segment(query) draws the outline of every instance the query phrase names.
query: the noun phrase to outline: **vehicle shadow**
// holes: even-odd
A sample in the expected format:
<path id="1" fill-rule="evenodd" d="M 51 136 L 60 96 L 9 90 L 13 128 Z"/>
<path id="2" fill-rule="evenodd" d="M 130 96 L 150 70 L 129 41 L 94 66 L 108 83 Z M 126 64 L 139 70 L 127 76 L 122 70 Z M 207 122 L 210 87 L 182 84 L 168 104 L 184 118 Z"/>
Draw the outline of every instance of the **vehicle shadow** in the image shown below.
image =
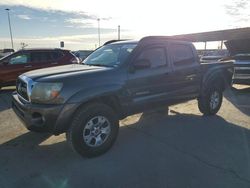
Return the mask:
<path id="1" fill-rule="evenodd" d="M 244 89 L 238 89 L 234 87 L 230 88 L 232 89 L 227 89 L 225 93 L 224 92 L 224 97 L 228 100 L 237 108 L 243 113 L 249 116 L 250 116 L 250 87 L 242 88 Z"/>
<path id="2" fill-rule="evenodd" d="M 50 139 L 48 134 L 26 133 L 5 143 L 0 146 L 0 187 L 49 187 L 66 187 L 106 187 L 250 187 L 250 152 L 249 154 L 250 135 L 249 130 L 243 128 L 229 122 L 218 116 L 211 116 L 207 117 L 189 114 L 182 114 L 172 110 L 169 116 L 157 113 L 148 114 L 144 114 L 136 119 L 136 121 L 127 123 L 121 123 L 120 132 L 117 140 L 113 147 L 104 155 L 91 159 L 83 158 L 71 151 L 66 142 L 63 135 L 58 137 L 64 138 L 46 144 L 46 139 Z"/>
<path id="3" fill-rule="evenodd" d="M 0 112 L 5 110 L 11 108 L 11 95 L 13 91 L 14 93 L 15 89 L 3 89 L 1 90 L 0 91 Z"/>

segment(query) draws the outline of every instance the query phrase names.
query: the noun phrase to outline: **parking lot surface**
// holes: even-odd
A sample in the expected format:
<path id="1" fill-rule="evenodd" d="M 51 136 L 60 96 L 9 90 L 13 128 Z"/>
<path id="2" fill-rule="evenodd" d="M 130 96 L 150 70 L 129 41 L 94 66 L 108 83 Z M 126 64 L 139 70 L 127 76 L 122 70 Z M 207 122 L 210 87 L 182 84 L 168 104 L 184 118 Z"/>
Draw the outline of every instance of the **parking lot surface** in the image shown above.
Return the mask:
<path id="1" fill-rule="evenodd" d="M 83 158 L 71 150 L 65 139 L 65 135 L 55 136 L 27 131 L 11 110 L 11 89 L 0 90 L 0 188 L 22 187 L 51 188 L 94 187 L 102 188 L 121 187 L 146 187 L 189 188 L 194 187 L 201 188 L 250 188 L 250 87 L 237 86 L 226 91 L 222 107 L 216 116 L 203 117 L 199 111 L 195 100 L 170 107 L 169 114 L 165 114 L 153 112 L 131 116 L 121 121 L 118 139 L 110 151 L 99 157 L 91 159 Z"/>

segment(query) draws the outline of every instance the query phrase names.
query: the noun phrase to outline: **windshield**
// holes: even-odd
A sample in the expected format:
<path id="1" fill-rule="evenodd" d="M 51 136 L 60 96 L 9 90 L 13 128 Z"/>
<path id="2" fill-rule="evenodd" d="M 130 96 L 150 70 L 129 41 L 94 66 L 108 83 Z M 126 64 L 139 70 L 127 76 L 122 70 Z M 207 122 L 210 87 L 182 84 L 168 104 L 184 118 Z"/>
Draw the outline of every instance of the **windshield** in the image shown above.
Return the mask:
<path id="1" fill-rule="evenodd" d="M 107 66 L 118 66 L 118 65 L 123 63 L 127 58 L 136 46 L 138 44 L 134 43 L 132 44 L 114 44 L 106 45 L 100 48 L 94 52 L 83 61 L 83 63 L 88 65 Z"/>

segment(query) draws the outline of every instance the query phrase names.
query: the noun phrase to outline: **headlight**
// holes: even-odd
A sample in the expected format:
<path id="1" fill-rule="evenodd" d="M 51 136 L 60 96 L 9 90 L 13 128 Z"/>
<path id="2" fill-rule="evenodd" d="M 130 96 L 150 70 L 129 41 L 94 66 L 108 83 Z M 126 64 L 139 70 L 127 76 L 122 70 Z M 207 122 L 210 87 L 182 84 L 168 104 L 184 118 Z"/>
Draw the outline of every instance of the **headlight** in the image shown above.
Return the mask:
<path id="1" fill-rule="evenodd" d="M 37 103 L 58 103 L 60 102 L 60 98 L 59 95 L 61 90 L 63 86 L 63 84 L 61 83 L 49 83 L 35 82 L 32 89 L 30 98 L 32 102 Z"/>

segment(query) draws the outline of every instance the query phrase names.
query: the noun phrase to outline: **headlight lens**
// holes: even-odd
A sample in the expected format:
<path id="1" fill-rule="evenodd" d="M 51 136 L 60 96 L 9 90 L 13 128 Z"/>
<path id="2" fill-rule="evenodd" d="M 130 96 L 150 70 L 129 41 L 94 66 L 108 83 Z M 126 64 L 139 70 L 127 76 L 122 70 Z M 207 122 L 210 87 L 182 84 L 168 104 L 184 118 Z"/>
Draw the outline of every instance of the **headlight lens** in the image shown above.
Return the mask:
<path id="1" fill-rule="evenodd" d="M 59 100 L 59 95 L 61 90 L 63 86 L 63 84 L 61 83 L 49 83 L 35 82 L 32 89 L 30 98 L 32 102 L 37 103 L 57 103 L 61 100 Z"/>

